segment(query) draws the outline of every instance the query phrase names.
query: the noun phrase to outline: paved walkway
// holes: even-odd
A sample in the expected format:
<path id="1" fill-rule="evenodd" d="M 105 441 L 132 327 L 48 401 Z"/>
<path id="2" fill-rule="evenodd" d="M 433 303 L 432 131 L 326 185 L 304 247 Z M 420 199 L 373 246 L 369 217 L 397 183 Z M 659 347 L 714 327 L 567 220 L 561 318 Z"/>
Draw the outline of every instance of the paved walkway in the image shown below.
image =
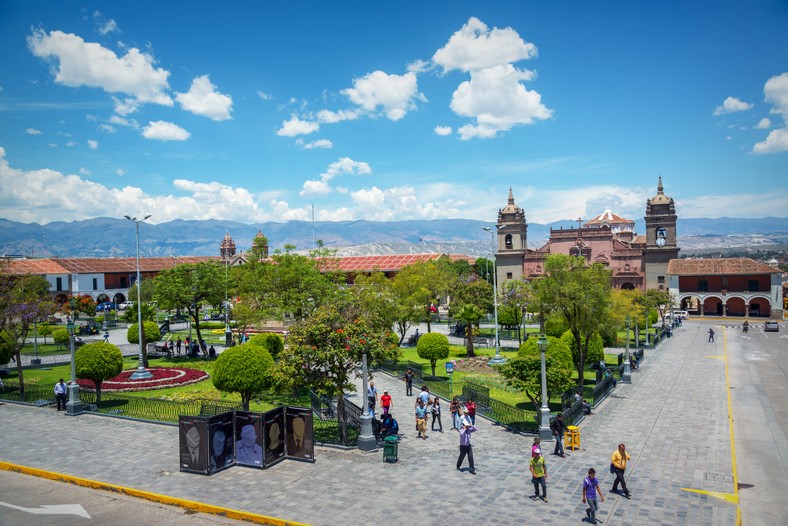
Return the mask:
<path id="1" fill-rule="evenodd" d="M 449 422 L 448 407 L 444 407 L 444 433 L 430 432 L 428 440 L 417 440 L 412 417 L 413 398 L 404 398 L 404 383 L 378 373 L 375 379 L 379 388 L 389 388 L 394 398 L 394 410 L 403 432 L 399 463 L 383 464 L 381 451 L 367 453 L 318 447 L 314 464 L 287 460 L 263 471 L 235 467 L 209 477 L 179 473 L 177 428 L 90 415 L 70 418 L 53 410 L 10 404 L 0 405 L 0 460 L 168 495 L 310 524 L 392 524 L 419 522 L 430 524 L 563 524 L 579 522 L 584 516 L 579 487 L 588 467 L 596 468 L 607 496 L 597 517 L 607 524 L 736 525 L 738 510 L 731 497 L 739 494 L 734 486 L 733 461 L 726 380 L 725 341 L 720 327 L 716 343 L 706 343 L 707 324 L 686 323 L 655 351 L 647 351 L 644 367 L 634 374 L 634 384 L 619 386 L 582 425 L 582 449 L 568 453 L 566 460 L 548 455 L 548 503 L 534 501 L 527 466 L 532 438 L 516 434 L 481 418 L 476 421 L 480 431 L 473 436 L 477 475 L 455 471 L 458 439 Z M 625 442 L 632 455 L 627 474 L 632 500 L 608 493 L 612 480 L 608 472 L 609 458 L 619 442 Z M 761 435 L 766 447 L 778 448 L 778 457 L 788 458 L 783 428 L 770 426 L 771 436 Z M 763 501 L 784 502 L 784 487 L 764 485 L 759 489 Z M 752 525 L 767 517 L 754 510 Z M 777 476 L 785 477 L 785 470 L 773 469 Z M 542 447 L 550 453 L 552 443 Z"/>

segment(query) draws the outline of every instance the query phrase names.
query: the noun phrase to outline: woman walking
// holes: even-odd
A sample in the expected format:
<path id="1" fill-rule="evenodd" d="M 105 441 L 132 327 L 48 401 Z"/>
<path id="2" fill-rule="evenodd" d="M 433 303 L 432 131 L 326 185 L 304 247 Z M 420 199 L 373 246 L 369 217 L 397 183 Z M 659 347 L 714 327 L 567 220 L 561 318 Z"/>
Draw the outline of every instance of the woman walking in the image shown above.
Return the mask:
<path id="1" fill-rule="evenodd" d="M 460 416 L 460 404 L 458 399 L 455 395 L 450 404 L 450 412 L 452 419 L 452 430 L 459 430 L 460 426 L 459 424 Z"/>
<path id="2" fill-rule="evenodd" d="M 432 408 L 432 415 L 431 430 L 435 432 L 435 427 L 436 420 L 439 425 L 439 430 L 442 434 L 441 411 L 440 400 L 437 396 L 433 399 Z"/>

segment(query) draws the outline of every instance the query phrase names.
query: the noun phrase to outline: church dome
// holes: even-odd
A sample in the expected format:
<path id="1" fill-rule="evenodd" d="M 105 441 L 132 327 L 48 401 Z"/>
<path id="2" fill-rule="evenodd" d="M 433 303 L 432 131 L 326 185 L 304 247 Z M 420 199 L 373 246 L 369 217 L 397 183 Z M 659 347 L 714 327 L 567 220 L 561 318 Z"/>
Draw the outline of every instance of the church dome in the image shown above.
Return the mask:
<path id="1" fill-rule="evenodd" d="M 508 202 L 507 204 L 500 212 L 504 214 L 511 214 L 522 213 L 522 209 L 515 205 L 515 203 L 511 187 L 510 187 L 509 191 Z"/>

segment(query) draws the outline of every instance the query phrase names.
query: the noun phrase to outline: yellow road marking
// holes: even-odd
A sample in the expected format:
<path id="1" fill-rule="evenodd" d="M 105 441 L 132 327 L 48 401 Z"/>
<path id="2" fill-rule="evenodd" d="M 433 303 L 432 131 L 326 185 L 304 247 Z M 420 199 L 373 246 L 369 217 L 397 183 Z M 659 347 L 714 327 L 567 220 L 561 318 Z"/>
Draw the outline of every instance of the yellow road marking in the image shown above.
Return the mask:
<path id="1" fill-rule="evenodd" d="M 706 358 L 719 359 L 724 359 L 724 356 L 710 356 L 708 355 L 704 357 Z"/>
<path id="2" fill-rule="evenodd" d="M 79 477 L 9 463 L 0 461 L 0 470 L 20 473 L 56 481 L 71 483 L 79 486 L 108 491 L 122 494 L 164 504 L 178 506 L 185 509 L 210 514 L 223 516 L 231 519 L 247 521 L 259 524 L 277 526 L 307 526 L 302 523 L 294 522 L 252 513 L 159 494 Z"/>
<path id="3" fill-rule="evenodd" d="M 734 424 L 732 408 L 731 393 L 727 352 L 727 339 L 723 330 L 723 356 L 707 356 L 707 358 L 722 358 L 724 362 L 729 425 L 729 430 L 731 446 L 731 456 L 733 485 L 734 493 L 729 493 L 701 490 L 689 488 L 681 488 L 682 490 L 694 493 L 706 495 L 730 502 L 737 506 L 736 513 L 736 526 L 741 526 L 741 511 L 739 499 L 737 465 L 735 449 Z"/>

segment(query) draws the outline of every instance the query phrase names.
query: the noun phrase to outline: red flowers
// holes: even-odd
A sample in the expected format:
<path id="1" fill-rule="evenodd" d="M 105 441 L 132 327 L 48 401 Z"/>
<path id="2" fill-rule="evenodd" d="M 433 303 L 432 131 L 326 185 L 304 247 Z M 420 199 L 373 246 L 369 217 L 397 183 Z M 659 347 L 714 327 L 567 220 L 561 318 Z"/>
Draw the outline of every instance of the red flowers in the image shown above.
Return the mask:
<path id="1" fill-rule="evenodd" d="M 102 391 L 138 391 L 165 388 L 196 383 L 209 377 L 207 372 L 195 369 L 154 367 L 147 370 L 153 374 L 152 378 L 141 380 L 131 380 L 130 377 L 137 369 L 132 369 L 124 371 L 119 375 L 109 380 L 102 382 Z M 96 389 L 93 380 L 77 379 L 78 386 L 89 389 Z"/>

